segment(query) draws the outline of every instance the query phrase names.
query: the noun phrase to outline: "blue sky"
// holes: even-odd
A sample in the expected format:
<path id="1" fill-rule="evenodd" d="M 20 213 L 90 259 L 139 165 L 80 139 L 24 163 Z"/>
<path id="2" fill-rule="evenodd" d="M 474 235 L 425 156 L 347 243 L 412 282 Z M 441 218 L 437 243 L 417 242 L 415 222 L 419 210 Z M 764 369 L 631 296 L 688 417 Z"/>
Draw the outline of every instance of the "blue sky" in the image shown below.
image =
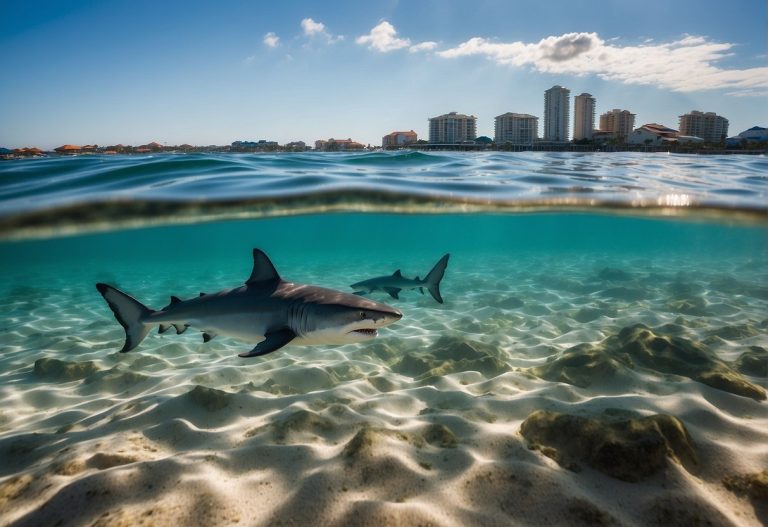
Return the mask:
<path id="1" fill-rule="evenodd" d="M 768 126 L 768 65 L 766 1 L 760 0 L 718 1 L 692 0 L 630 2 L 625 0 L 521 2 L 499 0 L 325 1 L 84 1 L 0 1 L 0 53 L 3 63 L 0 85 L 0 146 L 53 148 L 65 143 L 140 144 L 155 141 L 170 144 L 228 144 L 235 140 L 313 141 L 323 138 L 351 138 L 365 143 L 380 144 L 381 136 L 392 131 L 413 129 L 426 139 L 428 118 L 453 110 L 478 116 L 478 134 L 493 136 L 493 117 L 508 111 L 543 115 L 543 91 L 556 83 L 570 88 L 572 96 L 589 91 L 597 100 L 597 115 L 616 107 L 637 113 L 637 125 L 654 121 L 677 128 L 679 115 L 694 109 L 714 112 L 729 118 L 731 136 L 754 125 Z"/>

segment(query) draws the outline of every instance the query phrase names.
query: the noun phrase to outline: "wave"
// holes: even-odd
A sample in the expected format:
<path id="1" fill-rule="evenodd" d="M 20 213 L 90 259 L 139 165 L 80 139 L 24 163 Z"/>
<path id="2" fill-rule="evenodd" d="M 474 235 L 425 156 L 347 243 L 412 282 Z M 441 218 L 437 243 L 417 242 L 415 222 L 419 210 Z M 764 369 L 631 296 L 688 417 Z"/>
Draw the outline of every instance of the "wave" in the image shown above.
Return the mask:
<path id="1" fill-rule="evenodd" d="M 537 152 L 510 153 L 402 152 L 261 154 L 167 154 L 143 156 L 78 156 L 9 161 L 0 164 L 0 237 L 20 237 L 151 224 L 341 211 L 406 213 L 570 211 L 579 210 L 620 212 L 628 214 L 673 215 L 763 222 L 768 220 L 768 179 L 764 177 L 765 158 L 748 156 L 718 156 L 696 157 L 669 154 Z"/>

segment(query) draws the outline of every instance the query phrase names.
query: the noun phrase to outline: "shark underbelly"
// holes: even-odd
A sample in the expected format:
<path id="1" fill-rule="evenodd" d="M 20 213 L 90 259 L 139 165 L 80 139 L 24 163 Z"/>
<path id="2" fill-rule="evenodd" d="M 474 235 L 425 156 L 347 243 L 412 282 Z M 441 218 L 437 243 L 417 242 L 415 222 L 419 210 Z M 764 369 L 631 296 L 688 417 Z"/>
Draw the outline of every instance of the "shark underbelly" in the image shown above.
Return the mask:
<path id="1" fill-rule="evenodd" d="M 203 310 L 191 308 L 190 306 L 181 306 L 177 308 L 168 310 L 151 317 L 147 322 L 165 324 L 172 324 L 180 326 L 188 326 L 193 329 L 212 335 L 217 335 L 230 337 L 254 344 L 264 340 L 265 335 L 274 324 L 273 317 L 268 313 L 254 313 L 250 311 L 227 311 L 219 313 L 209 309 Z"/>
<path id="2" fill-rule="evenodd" d="M 241 314 L 222 316 L 209 316 L 196 319 L 190 319 L 187 323 L 192 327 L 208 333 L 236 338 L 245 342 L 253 343 L 257 343 L 264 340 L 264 336 L 268 330 L 268 321 L 255 319 L 251 314 L 245 313 Z"/>

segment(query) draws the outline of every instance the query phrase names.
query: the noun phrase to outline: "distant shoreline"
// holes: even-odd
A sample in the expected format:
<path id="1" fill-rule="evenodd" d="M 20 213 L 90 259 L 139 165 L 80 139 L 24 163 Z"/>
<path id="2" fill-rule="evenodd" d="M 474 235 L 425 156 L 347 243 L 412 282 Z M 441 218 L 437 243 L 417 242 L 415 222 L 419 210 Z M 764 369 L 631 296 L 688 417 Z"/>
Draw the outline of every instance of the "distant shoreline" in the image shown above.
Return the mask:
<path id="1" fill-rule="evenodd" d="M 563 145 L 512 145 L 508 147 L 499 147 L 488 145 L 466 144 L 423 144 L 394 149 L 383 149 L 379 147 L 370 149 L 341 151 L 330 153 L 361 153 L 407 151 L 429 152 L 436 151 L 468 152 L 559 152 L 602 153 L 631 152 L 712 155 L 768 155 L 768 147 L 761 149 L 738 149 L 726 148 L 650 146 L 582 145 L 567 144 Z M 310 149 L 301 151 L 286 149 L 260 150 L 237 150 L 226 147 L 204 147 L 188 149 L 176 149 L 170 147 L 149 151 L 124 151 L 120 152 L 95 150 L 62 153 L 53 151 L 44 151 L 37 149 L 33 152 L 20 149 L 0 154 L 0 160 L 10 160 L 46 157 L 107 156 L 124 155 L 181 154 L 280 154 L 303 153 L 329 153 Z"/>

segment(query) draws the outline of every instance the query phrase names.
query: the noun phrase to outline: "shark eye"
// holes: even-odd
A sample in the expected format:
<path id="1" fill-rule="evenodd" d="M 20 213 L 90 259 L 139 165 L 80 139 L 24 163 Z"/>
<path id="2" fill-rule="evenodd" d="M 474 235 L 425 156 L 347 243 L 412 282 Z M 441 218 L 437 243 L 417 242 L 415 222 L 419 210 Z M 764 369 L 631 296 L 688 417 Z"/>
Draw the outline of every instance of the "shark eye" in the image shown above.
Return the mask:
<path id="1" fill-rule="evenodd" d="M 365 319 L 366 317 L 366 313 L 362 311 L 361 310 L 360 315 L 361 320 Z"/>

